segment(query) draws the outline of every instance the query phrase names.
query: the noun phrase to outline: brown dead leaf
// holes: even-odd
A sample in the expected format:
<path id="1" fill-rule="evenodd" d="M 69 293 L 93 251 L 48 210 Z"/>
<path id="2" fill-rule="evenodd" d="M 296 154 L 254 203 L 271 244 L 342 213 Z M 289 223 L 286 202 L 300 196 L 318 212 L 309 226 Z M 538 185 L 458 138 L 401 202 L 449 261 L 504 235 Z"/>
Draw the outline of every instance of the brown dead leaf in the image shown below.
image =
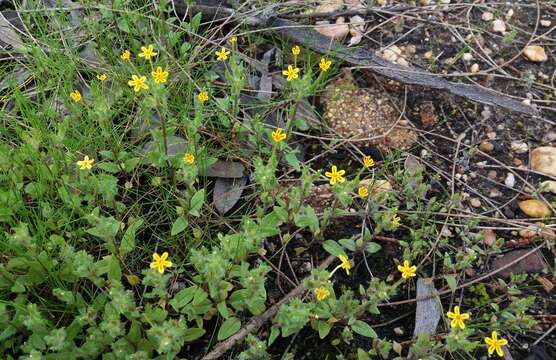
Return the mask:
<path id="1" fill-rule="evenodd" d="M 483 232 L 485 237 L 483 242 L 486 246 L 490 247 L 494 244 L 496 240 L 496 236 L 495 232 L 491 229 L 485 229 Z"/>
<path id="2" fill-rule="evenodd" d="M 334 12 L 340 10 L 341 10 L 344 5 L 344 4 L 343 0 L 321 0 L 315 10 L 316 13 L 323 13 Z"/>
<path id="3" fill-rule="evenodd" d="M 537 277 L 537 281 L 542 285 L 546 293 L 550 293 L 553 289 L 554 288 L 554 284 L 549 280 L 546 278 L 542 277 L 538 276 L 540 277 Z"/>
<path id="4" fill-rule="evenodd" d="M 504 278 L 509 278 L 511 274 L 534 273 L 542 273 L 548 266 L 540 253 L 536 251 L 509 267 L 499 272 L 497 275 Z M 508 264 L 523 256 L 532 250 L 528 249 L 522 249 L 520 250 L 512 250 L 493 260 L 492 264 L 494 269 L 499 269 Z"/>
<path id="5" fill-rule="evenodd" d="M 357 15 L 355 16 L 350 17 L 350 33 L 352 37 L 349 42 L 348 46 L 358 45 L 361 41 L 366 27 L 365 20 L 360 16 Z"/>

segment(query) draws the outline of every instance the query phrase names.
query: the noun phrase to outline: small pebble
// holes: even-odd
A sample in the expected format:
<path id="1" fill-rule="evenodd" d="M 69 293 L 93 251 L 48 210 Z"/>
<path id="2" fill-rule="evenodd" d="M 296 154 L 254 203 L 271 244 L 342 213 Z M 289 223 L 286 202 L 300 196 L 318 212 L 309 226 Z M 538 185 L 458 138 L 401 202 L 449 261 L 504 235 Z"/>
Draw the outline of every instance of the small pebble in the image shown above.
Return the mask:
<path id="1" fill-rule="evenodd" d="M 402 327 L 395 327 L 394 329 L 394 333 L 399 336 L 405 335 L 403 334 L 405 333 Z"/>
<path id="2" fill-rule="evenodd" d="M 486 166 L 487 162 L 488 161 L 479 161 L 481 162 L 477 162 L 476 165 L 480 168 L 484 168 Z"/>
<path id="3" fill-rule="evenodd" d="M 488 173 L 488 178 L 493 179 L 491 180 L 496 180 L 497 176 L 497 172 L 494 170 L 490 170 Z"/>
<path id="4" fill-rule="evenodd" d="M 506 14 L 505 16 L 506 20 L 510 20 L 513 15 L 514 15 L 514 11 L 513 9 L 509 9 Z"/>
<path id="5" fill-rule="evenodd" d="M 477 173 L 475 172 L 471 172 L 470 171 L 469 176 L 473 179 L 477 178 Z"/>
<path id="6" fill-rule="evenodd" d="M 479 71 L 479 64 L 477 63 L 473 63 L 475 64 L 471 65 L 470 70 L 471 73 L 478 73 Z"/>
<path id="7" fill-rule="evenodd" d="M 492 131 L 492 132 L 487 133 L 487 137 L 492 140 L 495 139 L 496 139 L 497 135 L 496 132 Z"/>
<path id="8" fill-rule="evenodd" d="M 508 173 L 506 177 L 504 182 L 507 187 L 513 188 L 515 184 L 515 177 L 513 173 Z"/>
<path id="9" fill-rule="evenodd" d="M 481 17 L 482 20 L 485 21 L 491 21 L 494 17 L 493 13 L 489 12 L 484 12 Z"/>
<path id="10" fill-rule="evenodd" d="M 424 59 L 429 60 L 433 58 L 433 53 L 432 51 L 428 51 L 424 53 L 423 56 Z"/>
<path id="11" fill-rule="evenodd" d="M 494 150 L 494 146 L 492 143 L 488 142 L 483 142 L 479 145 L 479 149 L 484 152 L 488 153 Z"/>
<path id="12" fill-rule="evenodd" d="M 515 153 L 517 154 L 521 154 L 526 153 L 529 151 L 529 147 L 528 147 L 527 143 L 526 143 L 522 141 L 512 141 L 510 145 L 511 150 Z"/>
<path id="13" fill-rule="evenodd" d="M 471 206 L 475 208 L 480 208 L 481 206 L 482 205 L 480 200 L 476 198 L 472 198 L 470 201 Z"/>
<path id="14" fill-rule="evenodd" d="M 519 158 L 514 158 L 512 161 L 513 165 L 517 167 L 523 166 L 521 165 L 523 164 L 522 160 L 518 159 Z"/>
<path id="15" fill-rule="evenodd" d="M 462 59 L 467 62 L 472 60 L 473 59 L 473 55 L 470 53 L 465 53 L 462 55 Z"/>
<path id="16" fill-rule="evenodd" d="M 493 32 L 504 33 L 506 32 L 506 25 L 504 21 L 500 19 L 497 19 L 493 21 L 492 26 L 492 30 Z"/>
<path id="17" fill-rule="evenodd" d="M 489 197 L 493 198 L 500 197 L 503 195 L 497 188 L 493 188 L 493 190 L 492 188 L 489 194 Z"/>
<path id="18" fill-rule="evenodd" d="M 483 120 L 487 120 L 492 116 L 492 112 L 491 112 L 490 108 L 486 107 L 485 108 L 481 113 L 482 118 Z"/>
<path id="19" fill-rule="evenodd" d="M 541 26 L 545 27 L 549 27 L 551 25 L 551 21 L 549 20 L 543 19 L 545 20 L 541 20 L 540 22 Z"/>

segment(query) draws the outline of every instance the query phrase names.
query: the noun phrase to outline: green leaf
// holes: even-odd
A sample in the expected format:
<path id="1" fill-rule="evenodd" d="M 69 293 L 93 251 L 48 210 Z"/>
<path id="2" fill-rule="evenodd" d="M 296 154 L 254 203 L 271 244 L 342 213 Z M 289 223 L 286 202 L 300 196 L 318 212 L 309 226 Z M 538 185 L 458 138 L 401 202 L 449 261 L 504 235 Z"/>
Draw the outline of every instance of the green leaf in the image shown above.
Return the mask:
<path id="1" fill-rule="evenodd" d="M 186 288 L 179 291 L 169 303 L 174 309 L 174 310 L 178 311 L 192 301 L 195 295 L 197 288 L 197 286 L 192 286 L 187 288 Z"/>
<path id="2" fill-rule="evenodd" d="M 199 216 L 199 212 L 203 205 L 205 200 L 205 189 L 202 189 L 194 194 L 192 198 L 191 197 L 189 213 L 193 216 L 197 217 Z"/>
<path id="3" fill-rule="evenodd" d="M 186 219 L 182 217 L 178 217 L 172 226 L 171 232 L 171 236 L 174 236 L 180 233 L 186 229 L 188 225 L 188 223 Z"/>
<path id="4" fill-rule="evenodd" d="M 370 254 L 378 252 L 378 251 L 382 248 L 380 244 L 373 242 L 369 242 L 366 249 Z"/>
<path id="5" fill-rule="evenodd" d="M 331 240 L 328 240 L 323 243 L 323 248 L 330 254 L 339 257 L 340 255 L 345 256 L 347 256 L 346 255 L 342 247 L 335 241 Z"/>
<path id="6" fill-rule="evenodd" d="M 233 335 L 238 331 L 239 331 L 241 327 L 241 323 L 238 319 L 234 317 L 231 317 L 224 321 L 219 330 L 217 337 L 218 341 L 224 340 Z"/>
<path id="7" fill-rule="evenodd" d="M 119 250 L 121 255 L 123 256 L 127 254 L 132 251 L 135 247 L 135 239 L 137 230 L 141 227 L 144 222 L 142 218 L 138 218 L 131 224 L 128 227 L 122 238 Z"/>
<path id="8" fill-rule="evenodd" d="M 129 25 L 126 19 L 122 18 L 119 18 L 117 22 L 117 25 L 120 30 L 126 33 L 129 33 L 130 31 Z"/>
<path id="9" fill-rule="evenodd" d="M 341 245 L 350 251 L 355 251 L 355 241 L 352 239 L 342 239 L 338 241 Z"/>
<path id="10" fill-rule="evenodd" d="M 200 328 L 189 328 L 184 331 L 184 335 L 182 339 L 182 340 L 186 342 L 190 342 L 195 340 L 199 338 L 205 334 L 205 330 Z"/>
<path id="11" fill-rule="evenodd" d="M 120 168 L 113 162 L 101 162 L 97 164 L 97 167 L 105 171 L 112 173 L 116 173 L 120 172 Z"/>
<path id="12" fill-rule="evenodd" d="M 91 228 L 86 230 L 86 232 L 92 235 L 100 238 L 104 240 L 109 240 L 114 239 L 117 233 L 120 228 L 120 222 L 116 220 L 112 217 L 99 218 L 97 225 Z"/>
<path id="13" fill-rule="evenodd" d="M 289 165 L 297 171 L 301 171 L 301 167 L 295 151 L 291 151 L 287 153 L 286 152 L 285 159 L 288 164 Z"/>
<path id="14" fill-rule="evenodd" d="M 280 329 L 276 327 L 272 326 L 270 335 L 268 339 L 268 346 L 271 346 L 279 335 L 280 335 Z"/>
<path id="15" fill-rule="evenodd" d="M 327 336 L 331 329 L 331 325 L 328 322 L 320 320 L 318 322 L 318 330 L 320 339 L 324 339 Z"/>
<path id="16" fill-rule="evenodd" d="M 363 336 L 371 338 L 377 338 L 377 334 L 376 333 L 372 328 L 371 326 L 364 322 L 360 320 L 355 320 L 351 326 L 354 332 Z"/>
<path id="17" fill-rule="evenodd" d="M 447 282 L 449 287 L 452 292 L 455 292 L 457 288 L 457 282 L 454 276 L 452 275 L 445 275 L 444 277 Z"/>
<path id="18" fill-rule="evenodd" d="M 226 305 L 226 302 L 224 301 L 219 303 L 218 302 L 217 309 L 220 314 L 224 319 L 228 319 L 230 316 L 230 314 Z"/>
<path id="19" fill-rule="evenodd" d="M 364 349 L 358 348 L 357 351 L 357 360 L 371 360 L 371 358 L 368 353 L 363 350 Z"/>

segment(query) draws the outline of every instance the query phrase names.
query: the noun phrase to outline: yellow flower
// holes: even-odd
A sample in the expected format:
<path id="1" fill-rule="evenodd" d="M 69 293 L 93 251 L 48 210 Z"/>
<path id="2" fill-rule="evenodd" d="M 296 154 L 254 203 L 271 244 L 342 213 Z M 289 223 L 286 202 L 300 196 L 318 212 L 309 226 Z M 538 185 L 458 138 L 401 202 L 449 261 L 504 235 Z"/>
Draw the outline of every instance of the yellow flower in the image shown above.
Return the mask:
<path id="1" fill-rule="evenodd" d="M 399 226 L 399 224 L 401 220 L 401 218 L 399 216 L 395 215 L 392 220 L 391 222 L 393 226 Z"/>
<path id="2" fill-rule="evenodd" d="M 373 167 L 375 163 L 371 156 L 364 156 L 363 159 L 364 166 L 367 168 Z"/>
<path id="3" fill-rule="evenodd" d="M 403 264 L 403 266 L 399 265 L 398 264 L 398 269 L 402 274 L 402 278 L 405 279 L 416 276 L 416 272 L 417 268 L 416 266 L 410 266 L 410 262 L 406 259 Z"/>
<path id="4" fill-rule="evenodd" d="M 330 291 L 326 288 L 322 286 L 320 287 L 315 289 L 315 294 L 318 301 L 319 301 L 323 300 L 329 296 L 330 296 Z"/>
<path id="5" fill-rule="evenodd" d="M 133 87 L 133 88 L 135 92 L 139 92 L 140 90 L 145 89 L 145 90 L 149 88 L 147 84 L 146 83 L 146 78 L 147 77 L 143 76 L 132 75 L 132 80 L 129 80 L 128 83 L 129 86 Z"/>
<path id="6" fill-rule="evenodd" d="M 339 258 L 341 262 L 341 267 L 346 270 L 347 275 L 349 275 L 349 270 L 351 269 L 351 265 L 347 257 L 340 255 Z"/>
<path id="7" fill-rule="evenodd" d="M 282 141 L 286 139 L 286 135 L 281 128 L 277 128 L 273 133 L 272 131 L 272 138 L 276 143 L 280 143 Z"/>
<path id="8" fill-rule="evenodd" d="M 77 161 L 77 165 L 79 166 L 81 170 L 89 170 L 93 167 L 94 159 L 90 159 L 87 155 L 85 156 L 84 156 L 83 160 L 79 161 Z"/>
<path id="9" fill-rule="evenodd" d="M 342 183 L 345 182 L 345 178 L 343 178 L 344 173 L 345 175 L 345 170 L 340 170 L 338 171 L 336 166 L 334 165 L 331 170 L 333 171 L 329 172 L 325 172 L 325 176 L 329 178 L 330 178 L 330 184 L 335 186 L 336 182 Z"/>
<path id="10" fill-rule="evenodd" d="M 207 91 L 203 91 L 198 94 L 198 100 L 202 103 L 203 103 L 209 100 L 208 92 Z"/>
<path id="11" fill-rule="evenodd" d="M 503 357 L 504 353 L 501 347 L 508 344 L 508 340 L 506 339 L 498 339 L 498 336 L 496 331 L 492 331 L 491 336 L 491 338 L 487 337 L 484 339 L 486 344 L 489 346 L 488 349 L 488 354 L 490 355 L 494 353 L 495 350 L 496 352 L 499 357 Z"/>
<path id="12" fill-rule="evenodd" d="M 358 196 L 362 198 L 366 198 L 368 195 L 368 190 L 366 186 L 360 186 L 358 189 Z"/>
<path id="13" fill-rule="evenodd" d="M 129 50 L 125 50 L 125 52 L 124 50 L 120 56 L 121 59 L 123 60 L 130 61 L 131 57 L 131 54 Z"/>
<path id="14" fill-rule="evenodd" d="M 324 72 L 328 71 L 332 63 L 332 61 L 325 58 L 321 58 L 320 62 L 319 63 L 319 68 Z"/>
<path id="15" fill-rule="evenodd" d="M 447 317 L 451 319 L 452 319 L 450 324 L 452 328 L 458 327 L 463 330 L 465 327 L 464 320 L 469 319 L 470 315 L 469 313 L 460 313 L 460 309 L 458 305 L 454 307 L 454 312 L 447 311 Z"/>
<path id="16" fill-rule="evenodd" d="M 74 102 L 78 102 L 81 101 L 82 98 L 81 93 L 77 90 L 75 90 L 70 93 L 70 96 Z"/>
<path id="17" fill-rule="evenodd" d="M 142 57 L 148 60 L 152 57 L 156 56 L 157 54 L 158 53 L 154 51 L 154 46 L 152 45 L 147 46 L 149 47 L 141 47 L 141 52 L 138 57 Z"/>
<path id="18" fill-rule="evenodd" d="M 191 165 L 193 164 L 195 160 L 195 156 L 189 153 L 185 153 L 183 160 L 185 164 Z"/>
<path id="19" fill-rule="evenodd" d="M 222 47 L 220 51 L 216 51 L 215 53 L 217 56 L 217 60 L 219 61 L 223 61 L 227 60 L 228 56 L 230 53 L 226 48 Z"/>
<path id="20" fill-rule="evenodd" d="M 237 42 L 237 38 L 236 36 L 232 36 L 229 40 L 229 42 L 231 45 L 235 45 Z"/>
<path id="21" fill-rule="evenodd" d="M 168 252 L 164 252 L 161 256 L 155 252 L 153 255 L 153 262 L 150 263 L 150 267 L 151 269 L 155 269 L 156 268 L 159 273 L 163 273 L 164 272 L 164 268 L 173 266 L 172 262 L 171 262 L 167 260 L 168 256 Z"/>
<path id="22" fill-rule="evenodd" d="M 299 46 L 295 45 L 291 50 L 293 55 L 296 57 L 299 55 L 301 50 Z"/>
<path id="23" fill-rule="evenodd" d="M 156 71 L 151 72 L 151 74 L 156 84 L 162 84 L 166 82 L 169 74 L 168 72 L 162 69 L 160 66 L 156 68 Z"/>
<path id="24" fill-rule="evenodd" d="M 288 65 L 288 69 L 287 70 L 283 70 L 283 75 L 287 77 L 287 81 L 290 81 L 298 78 L 298 74 L 300 70 L 299 68 Z"/>
<path id="25" fill-rule="evenodd" d="M 99 81 L 105 81 L 107 79 L 107 75 L 103 73 L 104 74 L 97 74 L 96 77 Z"/>

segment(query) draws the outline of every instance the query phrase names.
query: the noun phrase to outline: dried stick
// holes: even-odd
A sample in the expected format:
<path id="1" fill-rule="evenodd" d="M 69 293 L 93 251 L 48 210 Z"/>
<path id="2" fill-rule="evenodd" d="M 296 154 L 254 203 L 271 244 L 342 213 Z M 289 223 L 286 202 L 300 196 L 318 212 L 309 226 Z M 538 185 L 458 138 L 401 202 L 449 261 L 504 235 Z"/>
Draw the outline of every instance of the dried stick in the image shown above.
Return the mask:
<path id="1" fill-rule="evenodd" d="M 235 345 L 244 339 L 249 334 L 256 331 L 276 314 L 280 307 L 281 306 L 289 302 L 292 298 L 297 297 L 303 294 L 305 290 L 302 281 L 300 284 L 287 294 L 278 302 L 266 310 L 264 313 L 253 319 L 246 325 L 239 330 L 236 334 L 224 341 L 216 345 L 211 352 L 204 356 L 201 360 L 210 360 L 217 359 L 223 355 Z M 321 270 L 326 268 L 333 262 L 336 257 L 331 255 L 324 260 L 318 267 Z"/>

